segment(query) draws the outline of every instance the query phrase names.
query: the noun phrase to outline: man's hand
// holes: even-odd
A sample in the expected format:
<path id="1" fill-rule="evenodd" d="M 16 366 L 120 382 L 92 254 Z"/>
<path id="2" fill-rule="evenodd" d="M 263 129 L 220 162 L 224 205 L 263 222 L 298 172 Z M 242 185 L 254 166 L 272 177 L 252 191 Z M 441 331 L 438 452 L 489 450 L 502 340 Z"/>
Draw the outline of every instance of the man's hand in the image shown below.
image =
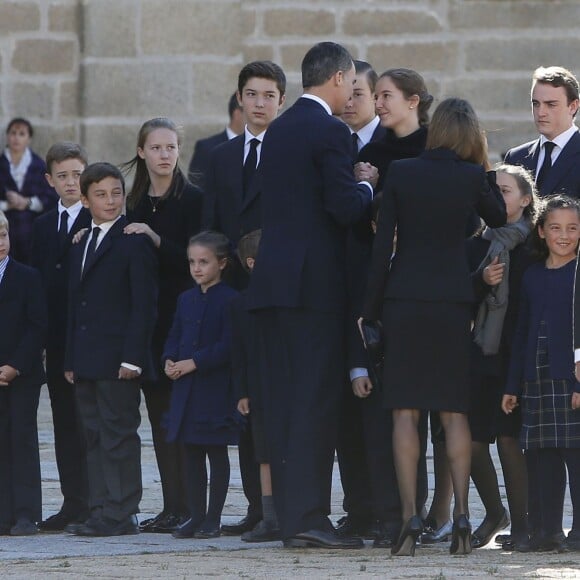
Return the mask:
<path id="1" fill-rule="evenodd" d="M 575 391 L 572 395 L 571 405 L 573 410 L 575 410 L 580 409 L 580 393 Z"/>
<path id="2" fill-rule="evenodd" d="M 356 377 L 352 382 L 352 387 L 354 395 L 360 398 L 365 398 L 369 396 L 373 388 L 372 382 L 369 377 Z"/>
<path id="3" fill-rule="evenodd" d="M 136 378 L 140 376 L 140 373 L 136 370 L 132 370 L 127 368 L 123 366 L 120 366 L 118 374 L 118 379 L 125 380 L 131 380 Z"/>
<path id="4" fill-rule="evenodd" d="M 240 413 L 245 416 L 247 416 L 250 412 L 249 398 L 248 397 L 244 397 L 238 401 L 237 408 Z"/>
<path id="5" fill-rule="evenodd" d="M 505 414 L 511 414 L 518 405 L 517 401 L 517 397 L 513 395 L 504 394 L 502 399 L 501 408 Z"/>
<path id="6" fill-rule="evenodd" d="M 74 372 L 72 371 L 65 371 L 64 374 L 65 380 L 70 384 L 74 384 L 75 377 L 74 376 Z"/>
<path id="7" fill-rule="evenodd" d="M 13 367 L 9 365 L 0 366 L 0 386 L 8 386 L 11 381 L 19 375 L 18 371 Z"/>
<path id="8" fill-rule="evenodd" d="M 367 162 L 359 162 L 355 164 L 354 169 L 355 179 L 360 182 L 361 181 L 366 181 L 371 184 L 374 189 L 378 181 L 378 169 L 374 166 Z"/>

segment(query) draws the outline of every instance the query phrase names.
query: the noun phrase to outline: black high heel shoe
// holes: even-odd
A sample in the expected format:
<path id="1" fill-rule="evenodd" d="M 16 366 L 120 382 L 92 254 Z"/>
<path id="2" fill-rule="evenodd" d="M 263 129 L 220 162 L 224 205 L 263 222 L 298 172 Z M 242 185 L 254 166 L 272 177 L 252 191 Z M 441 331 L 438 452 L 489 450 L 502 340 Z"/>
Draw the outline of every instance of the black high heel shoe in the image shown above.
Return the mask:
<path id="1" fill-rule="evenodd" d="M 423 530 L 422 519 L 416 515 L 410 518 L 403 527 L 399 535 L 397 543 L 392 548 L 390 553 L 394 556 L 414 556 L 417 539 Z"/>
<path id="2" fill-rule="evenodd" d="M 450 555 L 464 555 L 472 553 L 471 534 L 472 528 L 467 515 L 463 514 L 454 518 L 452 533 L 452 539 L 450 549 Z"/>

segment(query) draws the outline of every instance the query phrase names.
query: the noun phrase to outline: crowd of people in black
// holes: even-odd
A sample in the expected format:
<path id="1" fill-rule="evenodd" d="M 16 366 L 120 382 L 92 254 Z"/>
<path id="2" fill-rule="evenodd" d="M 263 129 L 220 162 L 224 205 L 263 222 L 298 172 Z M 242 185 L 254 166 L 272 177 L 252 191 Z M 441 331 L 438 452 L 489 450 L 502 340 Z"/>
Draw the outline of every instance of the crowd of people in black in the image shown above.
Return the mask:
<path id="1" fill-rule="evenodd" d="M 470 103 L 457 97 L 443 99 L 429 116 L 433 98 L 419 72 L 395 67 L 380 74 L 336 43 L 322 42 L 309 49 L 302 62 L 303 95 L 284 112 L 286 80 L 283 69 L 268 60 L 245 64 L 229 104 L 230 123 L 222 133 L 197 142 L 187 176 L 179 169 L 180 131 L 169 118 L 150 119 L 139 129 L 135 156 L 119 168 L 106 162 L 89 163 L 83 146 L 65 141 L 50 146 L 45 163 L 30 149 L 33 127 L 23 117 L 11 120 L 0 170 L 0 535 L 32 535 L 44 530 L 99 537 L 151 532 L 168 533 L 179 539 L 240 535 L 245 542 L 282 541 L 285 547 L 359 548 L 365 538 L 396 555 L 414 555 L 417 544 L 450 541 L 450 554 L 466 554 L 489 543 L 511 523 L 511 532 L 498 537 L 503 549 L 523 552 L 580 550 L 580 330 L 580 300 L 574 300 L 580 225 L 580 135 L 574 121 L 579 105 L 579 82 L 563 67 L 540 67 L 532 74 L 531 105 L 539 139 L 508 150 L 503 163 L 491 168 L 484 131 Z M 63 505 L 43 521 L 36 417 L 41 384 L 49 386 Z M 137 522 L 142 491 L 139 435 L 141 390 L 145 396 L 164 501 L 157 517 Z M 220 525 L 229 482 L 228 445 L 237 445 L 248 514 L 234 525 Z M 335 524 L 329 518 L 334 454 L 338 457 L 346 515 Z M 471 477 L 487 512 L 479 527 L 471 529 L 468 495 Z M 429 432 L 433 446 L 436 485 L 429 509 L 426 458 Z M 504 507 L 489 446 L 497 442 L 509 507 Z M 572 530 L 563 533 L 563 514 L 567 475 L 573 510 Z"/>

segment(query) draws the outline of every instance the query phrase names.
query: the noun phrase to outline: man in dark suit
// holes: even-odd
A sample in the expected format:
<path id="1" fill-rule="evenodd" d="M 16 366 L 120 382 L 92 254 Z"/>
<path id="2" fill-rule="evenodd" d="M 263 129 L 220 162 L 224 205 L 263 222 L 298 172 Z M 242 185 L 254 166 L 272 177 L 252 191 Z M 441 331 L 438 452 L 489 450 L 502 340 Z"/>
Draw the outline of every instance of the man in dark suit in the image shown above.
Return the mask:
<path id="1" fill-rule="evenodd" d="M 271 464 L 274 499 L 286 547 L 310 546 L 336 548 L 363 547 L 360 539 L 338 538 L 329 519 L 332 472 L 341 388 L 344 378 L 344 332 L 346 301 L 344 251 L 347 226 L 363 217 L 369 210 L 372 194 L 371 183 L 356 183 L 353 173 L 351 140 L 346 125 L 332 116 L 342 114 L 353 90 L 355 68 L 348 51 L 335 43 L 323 42 L 309 50 L 302 63 L 302 82 L 305 92 L 291 108 L 271 124 L 265 136 L 258 175 L 262 201 L 262 239 L 249 287 L 248 303 L 251 310 L 255 310 L 266 363 L 264 380 L 268 387 L 265 415 L 268 436 L 271 443 Z"/>
<path id="2" fill-rule="evenodd" d="M 140 454 L 140 441 L 137 431 L 140 421 L 140 379 L 153 379 L 156 374 L 151 352 L 151 343 L 156 314 L 157 294 L 157 263 L 150 238 L 141 234 L 126 236 L 123 232 L 128 220 L 122 215 L 125 199 L 124 180 L 119 170 L 109 163 L 97 163 L 88 167 L 81 176 L 81 201 L 92 215 L 91 234 L 71 250 L 68 325 L 64 375 L 70 383 L 74 383 L 86 440 L 89 483 L 89 507 L 92 514 L 85 523 L 68 529 L 77 535 L 90 536 L 112 536 L 139 533 L 136 517 L 142 492 Z"/>
<path id="3" fill-rule="evenodd" d="M 56 208 L 38 217 L 33 226 L 30 264 L 40 272 L 43 282 L 49 315 L 49 322 L 46 345 L 46 370 L 53 420 L 56 459 L 61 489 L 64 500 L 60 511 L 41 523 L 40 528 L 47 531 L 63 530 L 69 522 L 86 519 L 88 494 L 86 476 L 86 461 L 84 445 L 76 403 L 74 388 L 64 379 L 64 356 L 67 326 L 69 255 L 73 237 L 80 229 L 89 227 L 91 220 L 89 211 L 81 206 L 79 178 L 87 164 L 87 154 L 80 145 L 68 142 L 61 142 L 53 145 L 47 153 L 47 181 L 56 191 L 60 199 Z"/>
<path id="4" fill-rule="evenodd" d="M 205 178 L 208 167 L 210 153 L 219 145 L 233 139 L 244 131 L 244 121 L 242 107 L 237 98 L 237 93 L 233 93 L 228 102 L 228 107 L 229 123 L 223 131 L 203 139 L 198 140 L 195 145 L 193 155 L 189 167 L 189 179 L 205 190 Z"/>
<path id="5" fill-rule="evenodd" d="M 42 514 L 40 466 L 36 417 L 41 386 L 44 380 L 44 370 L 42 364 L 42 349 L 46 327 L 46 307 L 42 293 L 42 284 L 38 272 L 8 257 L 10 246 L 8 231 L 9 225 L 6 216 L 0 211 L 0 535 L 32 535 L 38 532 L 37 522 Z"/>
<path id="6" fill-rule="evenodd" d="M 261 227 L 261 216 L 260 193 L 253 178 L 260 159 L 263 138 L 269 125 L 277 116 L 285 101 L 286 80 L 283 70 L 271 61 L 255 61 L 244 66 L 239 73 L 237 97 L 243 109 L 246 122 L 243 134 L 219 146 L 211 153 L 206 180 L 205 227 L 224 233 L 235 247 L 242 236 Z M 251 427 L 242 432 L 239 445 L 240 467 L 244 492 L 249 503 L 247 515 L 238 523 L 222 526 L 222 531 L 227 534 L 240 534 L 251 531 L 262 518 L 261 495 L 258 465 L 255 458 Z M 237 260 L 226 276 L 226 281 L 235 288 L 242 289 L 247 286 L 248 274 Z"/>
<path id="7" fill-rule="evenodd" d="M 523 166 L 532 172 L 540 195 L 545 196 L 555 193 L 563 193 L 573 197 L 580 197 L 580 135 L 574 121 L 579 105 L 579 88 L 578 81 L 572 73 L 563 67 L 553 66 L 548 68 L 540 67 L 534 71 L 531 98 L 534 121 L 541 136 L 537 139 L 509 150 L 504 158 L 506 163 Z"/>
<path id="8" fill-rule="evenodd" d="M 342 535 L 355 535 L 366 536 L 376 534 L 377 530 L 370 530 L 378 516 L 374 514 L 369 467 L 366 456 L 371 450 L 365 442 L 362 399 L 354 395 L 353 391 L 369 393 L 372 387 L 368 376 L 366 355 L 356 323 L 363 297 L 373 239 L 370 219 L 366 219 L 349 230 L 347 241 L 347 282 L 349 310 L 352 314 L 347 323 L 348 362 L 353 364 L 348 370 L 349 375 L 342 397 L 338 435 L 337 454 L 344 496 L 343 505 L 346 516 L 339 521 L 337 532 Z M 380 125 L 380 120 L 375 111 L 374 91 L 378 76 L 370 64 L 364 61 L 355 60 L 355 83 L 353 93 L 346 106 L 342 118 L 351 131 L 353 158 L 356 162 L 360 150 L 369 142 L 383 139 L 387 130 Z"/>

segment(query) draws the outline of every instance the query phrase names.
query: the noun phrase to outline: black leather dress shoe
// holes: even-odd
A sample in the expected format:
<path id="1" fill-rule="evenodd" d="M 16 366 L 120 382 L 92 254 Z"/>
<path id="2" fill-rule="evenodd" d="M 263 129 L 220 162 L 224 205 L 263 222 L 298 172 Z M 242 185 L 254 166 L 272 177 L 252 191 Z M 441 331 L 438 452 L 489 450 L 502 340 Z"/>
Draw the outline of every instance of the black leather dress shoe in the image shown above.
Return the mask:
<path id="1" fill-rule="evenodd" d="M 207 527 L 201 526 L 194 534 L 194 539 L 207 539 L 216 538 L 221 535 L 220 526 L 214 527 Z"/>
<path id="2" fill-rule="evenodd" d="M 350 514 L 339 519 L 336 528 L 336 534 L 340 537 L 359 537 L 372 539 L 372 530 L 371 532 L 372 525 L 370 518 L 357 517 Z"/>
<path id="3" fill-rule="evenodd" d="M 75 535 L 91 537 L 105 537 L 127 535 L 135 535 L 140 533 L 136 516 L 132 515 L 120 521 L 112 520 L 104 517 L 97 519 L 89 520 L 79 527 L 77 531 L 73 532 Z"/>
<path id="4" fill-rule="evenodd" d="M 420 535 L 422 544 L 432 544 L 444 542 L 449 540 L 452 534 L 452 529 L 453 525 L 452 521 L 448 521 L 438 528 L 435 522 L 424 529 L 424 532 Z"/>
<path id="5" fill-rule="evenodd" d="M 380 522 L 377 528 L 375 538 L 372 547 L 381 549 L 392 548 L 392 547 L 398 539 L 401 528 L 401 522 Z"/>
<path id="6" fill-rule="evenodd" d="M 38 525 L 34 522 L 29 519 L 23 518 L 17 521 L 15 525 L 10 528 L 10 536 L 28 536 L 37 534 L 39 531 Z"/>
<path id="7" fill-rule="evenodd" d="M 221 532 L 225 535 L 240 535 L 245 532 L 250 531 L 254 528 L 261 519 L 262 518 L 258 516 L 247 515 L 235 524 L 225 524 L 221 526 Z"/>
<path id="8" fill-rule="evenodd" d="M 251 531 L 245 532 L 241 535 L 241 540 L 245 542 L 253 543 L 279 541 L 282 539 L 280 529 L 276 527 L 272 527 L 263 520 L 261 520 Z"/>
<path id="9" fill-rule="evenodd" d="M 566 537 L 563 532 L 562 532 L 550 535 L 543 536 L 537 551 L 542 552 L 546 552 L 555 551 L 559 553 L 564 553 L 569 551 L 568 546 L 566 541 Z"/>
<path id="10" fill-rule="evenodd" d="M 488 544 L 497 533 L 510 525 L 510 520 L 508 512 L 504 509 L 502 515 L 494 522 L 489 521 L 487 516 L 483 521 L 479 527 L 473 532 L 471 543 L 473 548 L 481 548 Z"/>
<path id="11" fill-rule="evenodd" d="M 199 522 L 195 522 L 190 518 L 180 525 L 171 533 L 174 538 L 179 539 L 184 539 L 193 538 L 195 533 L 199 527 Z"/>
<path id="12" fill-rule="evenodd" d="M 40 523 L 39 526 L 40 530 L 45 531 L 63 531 L 69 523 L 86 519 L 86 515 L 84 518 L 79 514 L 74 514 L 61 510 Z"/>
<path id="13" fill-rule="evenodd" d="M 365 547 L 362 539 L 354 537 L 339 537 L 336 533 L 327 531 L 313 529 L 308 531 L 297 534 L 291 538 L 284 540 L 284 548 L 315 548 L 338 549 L 359 549 Z"/>

